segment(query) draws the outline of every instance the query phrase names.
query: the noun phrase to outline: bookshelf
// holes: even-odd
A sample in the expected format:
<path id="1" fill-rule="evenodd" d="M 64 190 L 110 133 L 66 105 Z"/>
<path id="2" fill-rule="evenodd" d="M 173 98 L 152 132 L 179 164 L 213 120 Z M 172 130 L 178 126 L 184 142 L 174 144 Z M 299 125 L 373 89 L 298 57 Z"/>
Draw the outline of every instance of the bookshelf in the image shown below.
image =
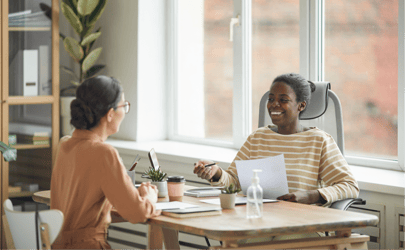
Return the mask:
<path id="1" fill-rule="evenodd" d="M 0 0 L 0 7 L 0 99 L 0 140 L 8 145 L 9 135 L 15 134 L 18 143 L 11 146 L 17 149 L 17 162 L 5 162 L 1 156 L 1 213 L 4 214 L 3 203 L 7 198 L 29 200 L 34 192 L 21 190 L 17 186 L 21 184 L 38 185 L 39 190 L 49 189 L 52 170 L 52 163 L 56 153 L 57 144 L 59 140 L 59 55 L 59 0 Z M 20 124 L 32 126 L 46 127 L 47 139 L 42 139 L 39 146 L 28 140 L 37 140 L 34 134 L 24 134 L 28 131 L 21 131 L 16 129 L 15 124 Z M 0 226 L 2 248 L 5 247 L 4 228 Z M 51 7 L 50 13 L 42 12 L 40 3 Z M 23 134 L 24 142 L 19 142 L 19 133 Z M 45 16 L 51 14 L 51 19 Z M 46 132 L 40 130 L 35 132 Z"/>

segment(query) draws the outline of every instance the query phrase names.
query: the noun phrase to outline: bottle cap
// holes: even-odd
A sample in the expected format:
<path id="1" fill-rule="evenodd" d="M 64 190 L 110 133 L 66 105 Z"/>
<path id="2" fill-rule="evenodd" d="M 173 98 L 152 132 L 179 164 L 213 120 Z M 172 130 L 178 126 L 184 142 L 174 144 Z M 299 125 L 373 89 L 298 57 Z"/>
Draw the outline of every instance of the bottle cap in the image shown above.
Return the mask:
<path id="1" fill-rule="evenodd" d="M 254 168 L 253 173 L 254 171 L 252 179 L 252 183 L 259 183 L 259 180 L 258 173 L 263 171 L 260 169 L 255 169 Z"/>

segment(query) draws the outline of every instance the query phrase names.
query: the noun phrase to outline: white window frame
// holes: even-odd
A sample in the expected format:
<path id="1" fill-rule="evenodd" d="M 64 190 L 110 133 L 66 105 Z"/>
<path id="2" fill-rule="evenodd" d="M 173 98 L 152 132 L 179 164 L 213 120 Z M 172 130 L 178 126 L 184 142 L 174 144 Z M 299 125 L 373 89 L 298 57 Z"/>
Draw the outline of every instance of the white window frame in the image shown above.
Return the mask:
<path id="1" fill-rule="evenodd" d="M 234 18 L 239 14 L 241 18 L 241 25 L 234 28 L 233 46 L 234 50 L 234 96 L 239 98 L 233 98 L 233 141 L 229 142 L 207 139 L 186 137 L 176 134 L 176 108 L 175 104 L 176 96 L 176 60 L 175 56 L 177 52 L 176 42 L 177 28 L 176 14 L 177 8 L 177 0 L 168 0 L 168 62 L 169 92 L 168 119 L 169 123 L 168 134 L 168 139 L 193 143 L 234 148 L 239 148 L 244 143 L 252 128 L 251 99 L 252 50 L 251 46 L 252 28 L 252 2 L 247 0 L 234 0 Z M 316 81 L 326 81 L 324 71 L 324 37 L 325 21 L 324 0 L 300 0 L 300 74 L 309 79 Z M 345 156 L 349 164 L 365 166 L 400 171 L 405 171 L 405 154 L 400 153 L 405 151 L 405 97 L 405 44 L 404 40 L 405 28 L 405 0 L 399 0 L 398 27 L 399 40 L 398 47 L 398 151 L 398 161 L 369 158 L 347 155 Z M 316 122 L 323 123 L 322 118 Z"/>
<path id="2" fill-rule="evenodd" d="M 251 71 L 252 66 L 251 57 L 251 45 L 252 27 L 251 6 L 251 1 L 239 0 L 233 0 L 234 4 L 233 17 L 240 16 L 240 26 L 234 26 L 233 39 L 233 56 L 234 74 L 233 95 L 242 98 L 233 98 L 233 142 L 209 139 L 182 136 L 176 133 L 177 129 L 177 117 L 176 110 L 178 110 L 176 105 L 177 95 L 176 83 L 178 78 L 176 68 L 177 62 L 176 55 L 178 51 L 176 37 L 177 39 L 177 0 L 168 0 L 168 49 L 168 75 L 170 84 L 169 91 L 168 119 L 169 123 L 169 127 L 168 136 L 169 140 L 173 140 L 194 143 L 233 148 L 238 148 L 243 144 L 250 133 L 252 127 L 251 100 Z"/>

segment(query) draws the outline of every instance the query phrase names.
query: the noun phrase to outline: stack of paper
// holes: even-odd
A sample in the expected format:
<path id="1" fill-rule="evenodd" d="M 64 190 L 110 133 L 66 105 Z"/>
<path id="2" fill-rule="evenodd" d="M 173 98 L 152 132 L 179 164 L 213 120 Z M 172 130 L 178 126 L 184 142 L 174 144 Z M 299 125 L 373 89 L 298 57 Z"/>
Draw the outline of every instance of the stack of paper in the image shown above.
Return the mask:
<path id="1" fill-rule="evenodd" d="M 200 187 L 202 188 L 198 188 L 190 189 L 184 192 L 184 195 L 188 196 L 197 197 L 218 197 L 221 192 L 221 188 L 219 187 Z"/>

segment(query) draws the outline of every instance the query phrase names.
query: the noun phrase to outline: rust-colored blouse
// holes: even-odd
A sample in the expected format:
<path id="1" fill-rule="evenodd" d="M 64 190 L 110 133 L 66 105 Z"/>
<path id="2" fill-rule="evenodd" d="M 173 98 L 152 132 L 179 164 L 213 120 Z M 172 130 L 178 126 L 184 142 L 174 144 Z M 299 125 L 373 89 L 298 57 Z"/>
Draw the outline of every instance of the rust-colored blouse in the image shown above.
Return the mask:
<path id="1" fill-rule="evenodd" d="M 145 198 L 141 197 L 131 181 L 116 149 L 103 141 L 98 135 L 88 130 L 80 130 L 76 129 L 71 137 L 67 135 L 61 139 L 53 170 L 51 182 L 51 209 L 59 209 L 64 215 L 64 222 L 61 233 L 53 247 L 58 248 L 105 248 L 109 246 L 105 239 L 105 231 L 111 221 L 110 213 L 113 205 L 122 217 L 133 223 L 145 222 L 149 218 L 158 215 L 153 204 Z"/>

